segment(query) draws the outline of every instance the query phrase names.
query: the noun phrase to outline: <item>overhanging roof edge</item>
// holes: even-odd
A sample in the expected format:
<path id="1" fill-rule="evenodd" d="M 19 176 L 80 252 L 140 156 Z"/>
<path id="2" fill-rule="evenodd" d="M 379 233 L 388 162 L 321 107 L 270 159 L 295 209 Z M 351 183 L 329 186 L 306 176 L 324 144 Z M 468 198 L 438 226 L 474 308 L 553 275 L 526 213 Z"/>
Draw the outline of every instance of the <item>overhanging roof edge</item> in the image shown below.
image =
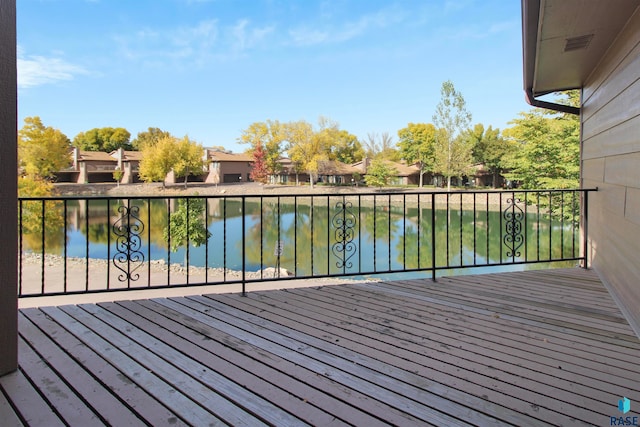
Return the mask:
<path id="1" fill-rule="evenodd" d="M 535 75 L 535 65 L 537 49 L 537 39 L 539 23 L 540 5 L 540 0 L 522 0 L 521 6 L 522 8 L 522 28 L 523 64 L 524 90 L 533 90 Z"/>
<path id="2" fill-rule="evenodd" d="M 536 64 L 538 45 L 538 37 L 540 25 L 541 0 L 522 0 L 522 14 L 523 74 L 525 97 L 527 103 L 533 106 L 576 115 L 580 114 L 580 109 L 575 107 L 538 100 L 535 97 L 545 95 L 552 92 L 547 91 L 538 93 L 534 92 L 536 72 Z M 573 89 L 577 88 L 565 88 L 564 90 Z"/>

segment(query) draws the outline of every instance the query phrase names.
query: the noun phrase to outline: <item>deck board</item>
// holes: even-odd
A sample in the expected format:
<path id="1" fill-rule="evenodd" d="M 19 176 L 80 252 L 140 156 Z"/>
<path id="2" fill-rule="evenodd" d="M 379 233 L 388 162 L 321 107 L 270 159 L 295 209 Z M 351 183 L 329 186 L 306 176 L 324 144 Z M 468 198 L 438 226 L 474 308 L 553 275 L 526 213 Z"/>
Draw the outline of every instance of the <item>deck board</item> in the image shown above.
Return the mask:
<path id="1" fill-rule="evenodd" d="M 578 372 L 582 371 L 601 380 L 611 380 L 620 381 L 627 374 L 629 369 L 640 370 L 637 365 L 628 366 L 634 359 L 621 362 L 621 366 L 611 366 L 611 357 L 592 352 L 594 348 L 586 346 L 575 346 L 567 347 L 565 339 L 555 339 L 546 335 L 530 332 L 525 334 L 508 321 L 498 323 L 493 319 L 471 313 L 458 313 L 418 304 L 411 310 L 412 306 L 408 302 L 402 312 L 394 311 L 395 315 L 403 325 L 418 324 L 427 331 L 433 331 L 441 336 L 442 345 L 446 346 L 465 343 L 491 346 L 490 351 L 512 355 L 523 360 L 534 361 L 557 367 L 556 361 L 571 361 L 577 366 Z M 369 295 L 382 310 L 389 301 L 400 303 L 389 295 L 379 296 L 367 289 L 358 290 L 354 285 L 348 289 L 332 288 L 327 292 L 348 292 L 352 294 L 359 292 Z M 424 319 L 429 318 L 428 325 Z M 604 375 L 597 375 L 600 371 Z"/>
<path id="2" fill-rule="evenodd" d="M 149 356 L 146 351 L 131 357 L 123 351 L 124 347 L 119 347 L 104 339 L 58 307 L 42 308 L 45 314 L 56 321 L 79 338 L 99 356 L 108 361 L 111 365 L 122 373 L 126 379 L 147 391 L 151 395 L 174 412 L 176 416 L 193 425 L 205 423 L 215 423 L 215 418 L 206 410 L 163 379 L 154 369 L 148 369 L 137 360 Z M 175 379 L 182 381 L 180 376 L 176 374 Z M 159 369 L 164 367 L 159 365 Z"/>
<path id="3" fill-rule="evenodd" d="M 138 418 L 152 425 L 162 425 L 166 424 L 181 426 L 186 424 L 154 398 L 143 388 L 138 386 L 123 373 L 105 360 L 70 332 L 63 328 L 41 310 L 35 309 L 24 309 L 20 312 L 40 329 L 58 346 L 59 350 L 67 354 L 69 358 L 78 362 L 78 366 L 83 368 L 76 371 L 74 376 L 81 378 L 89 375 L 101 384 L 106 393 L 111 393 L 121 404 L 116 413 L 109 411 L 108 413 L 102 412 L 106 417 L 107 421 L 111 423 L 112 417 L 119 417 L 128 410 L 134 412 Z M 75 380 L 72 378 L 64 378 L 68 381 Z M 53 350 L 47 348 L 48 355 Z M 112 425 L 119 425 L 115 421 Z M 22 330 L 26 333 L 29 330 Z M 117 421 L 125 421 L 121 419 Z"/>
<path id="4" fill-rule="evenodd" d="M 21 315 L 19 321 L 22 334 L 21 340 L 27 339 L 32 347 L 25 352 L 25 343 L 21 341 L 21 356 L 29 356 L 37 364 L 39 358 L 51 368 L 56 374 L 48 373 L 47 382 L 56 383 L 55 374 L 63 377 L 69 382 L 70 386 L 63 385 L 68 395 L 77 393 L 82 399 L 87 401 L 88 405 L 80 403 L 76 413 L 79 417 L 75 423 L 86 419 L 86 426 L 91 425 L 91 419 L 98 418 L 92 414 L 88 417 L 83 412 L 89 407 L 96 407 L 96 415 L 103 417 L 94 425 L 101 425 L 105 422 L 120 426 L 138 426 L 144 424 L 133 412 L 122 407 L 122 403 L 112 394 L 105 389 L 103 385 L 85 371 L 79 363 L 64 352 L 31 322 Z M 32 367 L 28 369 L 31 375 L 36 370 Z M 57 390 L 57 393 L 62 393 L 62 390 Z M 20 359 L 26 361 L 28 357 Z"/>
<path id="5" fill-rule="evenodd" d="M 306 315 L 312 316 L 310 310 L 304 310 L 305 316 L 294 315 L 290 316 L 291 320 L 286 323 L 288 327 L 303 330 L 307 333 L 328 341 L 348 343 L 349 348 L 370 356 L 375 359 L 378 363 L 368 363 L 368 366 L 377 366 L 381 363 L 385 366 L 393 366 L 403 370 L 407 381 L 420 384 L 424 389 L 471 407 L 482 408 L 483 412 L 494 415 L 499 414 L 504 419 L 519 425 L 530 425 L 531 420 L 521 416 L 510 408 L 497 404 L 501 397 L 494 394 L 489 399 L 490 392 L 484 387 L 480 387 L 469 381 L 469 377 L 446 375 L 447 368 L 438 370 L 442 366 L 450 366 L 448 362 L 431 359 L 428 367 L 415 362 L 418 355 L 415 349 L 407 349 L 411 344 L 407 339 L 403 342 L 395 337 L 386 340 L 378 332 L 368 333 L 366 328 L 352 323 L 353 330 L 344 326 L 334 329 L 327 318 L 322 314 L 314 321 L 309 318 L 305 319 Z M 385 374 L 388 369 L 380 369 L 380 375 Z M 379 342 L 371 338 L 371 335 L 377 336 Z M 475 395 L 470 392 L 475 389 L 479 394 Z M 278 312 L 279 319 L 285 317 L 287 313 L 281 316 Z M 238 301 L 245 304 L 246 298 Z M 513 404 L 513 400 L 509 400 L 509 404 Z M 257 306 L 254 310 L 261 310 Z M 291 313 L 290 307 L 286 310 Z M 274 314 L 279 311 L 274 309 Z"/>
<path id="6" fill-rule="evenodd" d="M 600 299 L 600 295 L 596 298 L 589 299 L 581 303 L 574 297 L 572 302 L 563 302 L 549 294 L 542 296 L 534 297 L 530 294 L 525 294 L 521 291 L 514 295 L 509 295 L 507 286 L 497 286 L 486 283 L 479 283 L 472 287 L 468 286 L 461 286 L 461 281 L 446 280 L 441 284 L 431 284 L 426 286 L 432 293 L 436 292 L 441 295 L 453 295 L 465 299 L 473 298 L 476 302 L 481 302 L 488 306 L 497 306 L 513 310 L 525 310 L 551 317 L 569 321 L 585 322 L 589 325 L 595 323 L 614 332 L 628 332 L 628 324 L 622 317 L 611 315 L 605 311 L 594 307 Z M 583 315 L 585 311 L 591 314 L 587 319 Z M 417 288 L 425 288 L 425 284 L 417 284 Z M 409 282 L 408 285 L 415 284 L 415 282 Z"/>
<path id="7" fill-rule="evenodd" d="M 156 311 L 166 318 L 176 319 L 176 324 L 187 319 L 188 330 L 195 332 L 200 341 L 205 337 L 204 344 L 208 349 L 215 350 L 215 354 L 231 358 L 249 369 L 251 361 L 257 364 L 256 374 L 268 374 L 272 371 L 281 385 L 283 378 L 289 378 L 296 386 L 301 388 L 298 398 L 308 403 L 328 410 L 340 420 L 357 425 L 376 425 L 381 422 L 375 417 L 384 415 L 397 424 L 403 424 L 418 421 L 384 403 L 370 404 L 364 395 L 358 391 L 340 385 L 323 375 L 317 375 L 303 366 L 287 359 L 248 344 L 245 338 L 238 338 L 224 333 L 215 327 L 201 322 L 194 318 L 181 315 L 179 311 L 175 311 L 155 302 L 146 300 L 138 303 Z M 226 351 L 221 352 L 219 346 L 213 347 L 214 343 L 219 343 L 226 347 Z M 367 402 L 367 410 L 371 416 L 362 411 L 363 404 Z M 174 329 L 177 333 L 186 328 L 179 326 Z M 289 390 L 295 391 L 296 387 Z"/>
<path id="8" fill-rule="evenodd" d="M 402 406 L 413 415 L 426 421 L 440 425 L 457 422 L 445 414 L 465 412 L 467 408 L 462 407 L 455 402 L 441 397 L 444 390 L 431 391 L 424 381 L 408 372 L 389 369 L 386 361 L 376 359 L 367 355 L 316 337 L 310 331 L 303 328 L 293 328 L 291 324 L 284 324 L 280 318 L 277 323 L 264 320 L 245 311 L 240 311 L 241 315 L 235 322 L 241 322 L 250 329 L 252 324 L 262 327 L 262 335 L 284 344 L 291 351 L 298 351 L 301 356 L 321 361 L 325 365 L 317 374 L 328 374 L 338 381 L 343 381 L 345 385 L 366 388 L 371 397 L 381 400 L 393 401 Z M 214 300 L 205 301 L 199 296 L 198 301 L 215 309 L 212 315 L 217 317 L 222 313 L 238 312 L 232 307 L 218 303 Z M 492 421 L 477 414 L 468 413 L 469 419 L 487 425 Z M 423 408 L 421 404 L 426 402 L 430 405 L 429 409 Z M 339 379 L 334 373 L 340 372 Z M 286 341 L 281 337 L 286 333 Z M 443 411 L 442 415 L 436 411 Z"/>
<path id="9" fill-rule="evenodd" d="M 15 372 L 6 375 L 0 378 L 0 385 L 10 401 L 27 425 L 56 427 L 65 425 L 49 404 L 44 399 L 39 392 L 28 380 L 24 375 L 22 365 L 21 368 Z"/>
<path id="10" fill-rule="evenodd" d="M 439 304 L 454 309 L 460 309 L 470 312 L 492 315 L 500 318 L 512 320 L 528 327 L 539 327 L 563 333 L 569 336 L 584 337 L 590 340 L 597 336 L 597 343 L 610 344 L 612 350 L 618 348 L 618 346 L 631 347 L 631 351 L 636 354 L 640 347 L 630 327 L 624 334 L 616 334 L 602 331 L 598 328 L 564 322 L 560 320 L 542 316 L 538 313 L 524 312 L 509 307 L 499 302 L 490 301 L 488 306 L 472 298 L 464 298 L 441 291 L 431 292 L 416 296 L 414 289 L 406 288 L 398 288 L 399 284 L 393 289 L 385 289 L 386 292 L 405 298 L 409 301 L 418 300 L 422 302 Z M 385 288 L 386 284 L 376 286 L 380 288 Z M 590 317 L 586 315 L 585 320 Z"/>
<path id="11" fill-rule="evenodd" d="M 369 398 L 363 402 L 369 404 L 369 399 L 374 399 L 400 409 L 409 415 L 412 422 L 422 419 L 435 425 L 450 422 L 454 425 L 462 425 L 454 419 L 438 411 L 426 411 L 416 416 L 415 411 L 422 409 L 414 407 L 414 402 L 397 393 L 393 388 L 386 388 L 377 383 L 381 380 L 372 372 L 365 370 L 358 376 L 349 371 L 354 370 L 363 371 L 362 367 L 352 364 L 345 370 L 333 365 L 334 359 L 332 354 L 316 347 L 312 347 L 302 342 L 290 337 L 291 333 L 284 328 L 273 330 L 243 320 L 224 313 L 213 312 L 208 305 L 191 298 L 180 298 L 182 299 L 158 300 L 161 304 L 188 314 L 206 324 L 214 324 L 219 329 L 247 342 L 253 346 L 289 360 L 309 370 L 315 375 L 327 376 L 333 382 L 354 390 L 359 390 Z M 266 324 L 270 320 L 264 319 L 261 323 Z M 428 419 L 420 418 L 421 415 Z"/>
<path id="12" fill-rule="evenodd" d="M 405 349 L 411 344 L 415 351 L 425 352 L 435 346 L 438 346 L 436 357 L 441 353 L 451 357 L 464 357 L 471 352 L 473 362 L 480 362 L 483 358 L 488 363 L 504 363 L 506 367 L 511 367 L 510 371 L 519 376 L 527 377 L 529 370 L 535 370 L 543 373 L 549 369 L 559 367 L 556 359 L 549 358 L 546 360 L 538 354 L 530 354 L 525 350 L 515 347 L 509 347 L 507 342 L 497 350 L 492 342 L 470 335 L 463 336 L 454 332 L 450 329 L 435 327 L 423 327 L 420 322 L 406 321 L 393 328 L 388 318 L 380 318 L 376 320 L 375 313 L 372 313 L 359 324 L 353 323 L 350 327 L 356 333 L 360 333 L 364 330 L 371 329 L 371 335 L 377 339 L 390 337 L 388 343 L 394 347 L 403 344 Z M 592 381 L 595 373 L 587 369 L 576 369 L 571 374 L 571 380 L 580 383 L 587 384 Z M 625 381 L 621 378 L 612 377 L 611 372 L 604 375 L 599 375 L 599 379 L 608 381 L 612 378 L 621 381 Z M 526 369 L 520 366 L 523 360 L 528 360 Z M 396 344 L 392 339 L 404 340 Z M 477 363 L 480 367 L 487 366 L 482 363 Z M 363 312 L 364 308 L 358 307 L 359 312 Z M 560 377 L 564 376 L 565 372 L 561 370 Z M 576 376 L 581 371 L 583 378 Z M 428 347 L 424 345 L 426 339 L 428 343 Z M 486 332 L 480 331 L 484 337 Z M 453 325 L 450 321 L 449 328 Z M 372 329 L 370 325 L 376 325 Z"/>
<path id="13" fill-rule="evenodd" d="M 165 316 L 132 302 L 101 304 L 111 312 L 127 317 L 132 323 L 158 338 L 166 341 L 174 340 L 184 352 L 200 360 L 205 360 L 209 369 L 214 369 L 265 399 L 269 399 L 279 402 L 285 410 L 300 415 L 305 422 L 314 425 L 341 425 L 328 410 L 342 403 L 336 399 L 323 402 L 325 410 L 311 404 L 302 397 L 318 391 L 310 387 L 304 387 L 304 383 L 294 381 L 274 369 L 253 359 L 245 357 L 243 353 L 231 350 L 222 343 L 210 338 L 210 334 L 205 335 L 209 338 L 203 341 L 200 333 L 184 328 L 184 324 L 170 320 Z M 375 425 L 375 419 L 370 419 L 368 425 Z M 129 312 L 136 313 L 134 317 Z"/>
<path id="14" fill-rule="evenodd" d="M 248 293 L 247 298 L 233 293 L 22 309 L 19 316 L 20 371 L 0 377 L 0 415 L 3 425 L 228 425 L 367 425 L 501 425 L 524 426 L 551 425 L 609 425 L 609 417 L 617 415 L 617 400 L 623 396 L 640 402 L 640 342 L 593 271 L 562 269 L 439 278 L 437 282 L 419 280 L 361 283 Z"/>
<path id="15" fill-rule="evenodd" d="M 3 426 L 10 427 L 20 427 L 24 426 L 24 425 L 12 407 L 10 403 L 2 393 L 0 393 L 0 419 L 3 422 Z"/>
<path id="16" fill-rule="evenodd" d="M 206 369 L 203 373 L 203 366 L 187 366 L 197 365 L 197 361 L 188 358 L 160 342 L 152 340 L 145 334 L 137 332 L 135 327 L 125 323 L 119 324 L 114 317 L 110 317 L 108 321 L 92 315 L 87 309 L 95 312 L 100 309 L 95 305 L 85 305 L 81 306 L 65 306 L 60 309 L 91 330 L 114 347 L 119 349 L 131 360 L 135 360 L 136 369 L 141 368 L 153 373 L 162 381 L 176 390 L 170 398 L 175 400 L 177 395 L 182 395 L 187 407 L 198 414 L 197 423 L 202 424 L 212 418 L 213 414 L 204 408 L 215 408 L 216 415 L 228 416 L 235 425 L 261 425 L 260 421 L 247 412 L 238 410 L 232 403 L 225 399 L 198 377 L 201 372 L 206 376 Z M 207 378 L 214 383 L 219 378 Z M 124 364 L 129 364 L 129 362 L 118 362 Z"/>
<path id="17" fill-rule="evenodd" d="M 380 353 L 385 363 L 389 363 L 389 354 L 406 353 L 406 358 L 413 361 L 420 361 L 424 356 L 428 356 L 423 363 L 425 367 L 437 367 L 446 374 L 458 375 L 457 381 L 464 380 L 464 391 L 468 390 L 469 382 L 480 384 L 482 392 L 477 398 L 486 394 L 488 388 L 485 384 L 490 377 L 497 382 L 493 390 L 508 390 L 512 393 L 517 394 L 530 383 L 535 383 L 544 374 L 539 371 L 530 376 L 530 381 L 524 381 L 527 375 L 535 366 L 524 369 L 518 366 L 519 360 L 496 360 L 491 357 L 481 356 L 482 349 L 474 348 L 466 348 L 458 350 L 456 343 L 443 344 L 441 336 L 434 335 L 426 336 L 418 329 L 413 331 L 407 324 L 396 330 L 392 321 L 384 317 L 377 319 L 371 314 L 362 317 L 362 322 L 353 322 L 348 326 L 341 326 L 333 331 L 327 327 L 320 334 L 335 332 L 348 343 L 349 347 L 353 347 L 353 341 L 367 334 L 369 328 L 379 322 L 369 333 L 372 341 L 364 343 L 363 352 L 368 350 L 370 354 Z M 547 382 L 553 381 L 556 387 L 564 386 L 564 391 L 574 392 L 568 397 L 574 399 L 573 404 L 582 404 L 578 395 L 579 391 L 586 394 L 603 394 L 590 388 L 585 389 L 575 382 L 570 385 L 562 384 L 562 379 L 555 377 L 548 377 Z M 318 310 L 318 321 L 331 322 L 325 315 L 330 309 L 331 303 L 327 303 Z M 306 316 L 299 316 L 286 326 L 299 329 L 299 324 L 304 322 Z M 351 301 L 361 315 L 368 310 L 357 301 Z M 460 401 L 464 399 L 461 389 L 458 394 L 450 391 L 450 398 Z M 313 304 L 320 304 L 317 298 L 305 308 L 307 313 L 313 312 Z M 414 362 L 412 367 L 403 369 L 410 371 L 424 367 Z M 318 324 L 314 324 L 308 333 L 323 328 Z M 351 330 L 351 337 L 341 333 L 343 329 Z M 546 396 L 540 395 L 537 402 L 529 402 L 538 405 Z M 383 341 L 387 348 L 373 342 L 373 340 Z M 502 372 L 494 368 L 499 364 L 504 367 Z M 497 408 L 496 412 L 509 412 L 504 408 Z M 616 397 L 614 395 L 605 395 L 604 399 Z M 422 345 L 419 341 L 428 342 L 428 346 Z M 286 316 L 286 313 L 279 313 L 279 317 Z M 426 378 L 433 378 L 433 374 L 428 374 Z M 343 319 L 337 319 L 337 324 L 341 323 Z M 557 402 L 546 402 L 551 406 Z M 466 399 L 473 401 L 473 396 Z M 404 347 L 404 352 L 399 347 Z M 464 374 L 460 375 L 461 370 Z"/>

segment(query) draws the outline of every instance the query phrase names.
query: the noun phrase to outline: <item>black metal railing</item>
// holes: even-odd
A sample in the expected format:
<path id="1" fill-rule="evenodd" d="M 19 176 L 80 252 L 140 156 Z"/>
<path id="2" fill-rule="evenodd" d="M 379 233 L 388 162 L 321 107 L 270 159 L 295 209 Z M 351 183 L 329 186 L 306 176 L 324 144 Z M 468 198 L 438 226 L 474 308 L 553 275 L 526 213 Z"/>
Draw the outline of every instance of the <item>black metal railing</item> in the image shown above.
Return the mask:
<path id="1" fill-rule="evenodd" d="M 351 276 L 362 278 L 385 273 L 430 272 L 434 281 L 439 271 L 531 263 L 579 261 L 586 266 L 586 240 L 588 189 L 571 190 L 528 190 L 429 192 L 379 192 L 348 194 L 254 195 L 163 197 L 95 197 L 19 198 L 19 297 L 217 284 L 241 284 L 244 293 L 249 282 Z"/>

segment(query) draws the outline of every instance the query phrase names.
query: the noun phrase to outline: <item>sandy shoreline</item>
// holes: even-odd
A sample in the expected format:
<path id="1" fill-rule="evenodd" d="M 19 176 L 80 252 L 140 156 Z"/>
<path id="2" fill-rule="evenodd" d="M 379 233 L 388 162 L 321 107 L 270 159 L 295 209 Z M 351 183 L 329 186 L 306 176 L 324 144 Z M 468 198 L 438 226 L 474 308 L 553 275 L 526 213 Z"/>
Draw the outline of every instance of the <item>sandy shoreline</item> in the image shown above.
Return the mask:
<path id="1" fill-rule="evenodd" d="M 400 194 L 408 194 L 420 192 L 446 192 L 446 189 L 437 189 L 432 186 L 426 186 L 421 189 L 417 187 L 385 187 L 381 189 L 374 187 L 333 186 L 329 185 L 316 185 L 312 188 L 308 185 L 264 185 L 257 183 L 241 183 L 221 184 L 217 185 L 198 182 L 193 182 L 185 189 L 182 184 L 172 184 L 163 189 L 161 183 L 142 183 L 117 185 L 108 183 L 82 184 L 73 184 L 61 183 L 55 184 L 56 190 L 62 195 L 95 195 L 116 196 L 120 195 L 139 196 L 176 196 L 197 194 L 204 195 L 259 195 L 336 194 L 385 193 L 390 192 Z M 471 189 L 462 191 L 472 193 Z M 477 189 L 479 191 L 493 191 Z"/>
<path id="2" fill-rule="evenodd" d="M 422 194 L 420 201 L 423 206 L 428 207 L 431 202 L 430 194 L 436 192 L 435 202 L 439 206 L 445 206 L 448 197 L 450 206 L 454 209 L 459 208 L 461 204 L 464 209 L 472 209 L 475 205 L 477 209 L 495 211 L 507 206 L 511 193 L 501 194 L 491 189 L 480 189 L 458 190 L 448 193 L 443 189 L 426 186 L 422 188 L 414 187 L 386 187 L 381 189 L 368 187 L 336 186 L 317 185 L 312 188 L 307 185 L 265 185 L 254 183 L 220 184 L 190 183 L 186 190 L 183 185 L 174 184 L 163 189 L 162 185 L 158 183 L 144 184 L 123 184 L 119 186 L 99 183 L 101 184 L 56 184 L 56 190 L 59 195 L 66 196 L 78 196 L 97 197 L 101 196 L 154 197 L 174 197 L 200 195 L 205 196 L 224 196 L 228 197 L 239 196 L 279 196 L 312 195 L 316 196 L 329 195 L 337 195 L 354 196 L 366 194 L 361 201 L 367 203 L 373 200 L 372 194 L 381 194 L 376 200 L 384 203 L 387 194 L 391 194 L 391 203 L 395 204 L 404 199 L 408 203 L 416 203 L 418 199 L 418 194 Z"/>
<path id="3" fill-rule="evenodd" d="M 223 283 L 211 285 L 199 285 L 187 286 L 187 276 L 189 284 L 241 281 L 242 277 L 240 271 L 226 270 L 226 276 L 222 268 L 209 268 L 205 277 L 205 267 L 189 267 L 188 277 L 186 268 L 178 264 L 167 265 L 163 262 L 153 261 L 141 265 L 136 269 L 132 266 L 132 274 L 140 276 L 131 282 L 132 290 L 114 291 L 50 297 L 45 296 L 19 299 L 19 308 L 66 304 L 72 304 L 180 296 L 213 293 L 238 293 L 242 291 L 242 283 Z M 121 289 L 127 287 L 127 281 L 120 281 L 123 273 L 113 263 L 103 259 L 89 259 L 88 271 L 85 258 L 70 258 L 66 258 L 66 291 L 85 291 L 88 276 L 88 291 L 97 291 L 107 289 Z M 320 286 L 349 283 L 355 281 L 341 278 L 319 278 L 315 279 L 289 279 L 246 283 L 247 292 L 265 290 Z M 40 293 L 42 285 L 42 276 L 43 262 L 41 254 L 22 254 L 22 294 Z M 45 289 L 47 293 L 65 291 L 65 261 L 63 257 L 55 255 L 46 255 L 44 261 Z M 277 271 L 273 268 L 267 268 L 260 272 L 245 272 L 246 280 L 254 280 L 262 277 L 266 279 L 277 279 Z M 154 286 L 176 286 L 153 289 L 146 289 L 150 282 Z M 281 268 L 280 277 L 287 277 L 289 273 Z"/>

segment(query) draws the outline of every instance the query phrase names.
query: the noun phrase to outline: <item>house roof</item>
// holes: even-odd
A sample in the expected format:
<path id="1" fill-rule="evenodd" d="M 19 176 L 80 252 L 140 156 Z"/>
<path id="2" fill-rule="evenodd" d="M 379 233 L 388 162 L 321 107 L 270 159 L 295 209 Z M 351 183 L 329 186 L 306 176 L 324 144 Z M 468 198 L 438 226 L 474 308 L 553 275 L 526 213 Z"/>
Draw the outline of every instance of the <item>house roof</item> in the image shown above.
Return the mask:
<path id="1" fill-rule="evenodd" d="M 80 150 L 78 153 L 78 160 L 83 161 L 89 161 L 116 162 L 117 160 L 108 153 L 104 152 L 96 151 L 88 151 Z"/>
<path id="2" fill-rule="evenodd" d="M 361 171 L 355 167 L 336 160 L 328 160 L 326 161 L 319 162 L 319 173 L 323 175 L 351 175 L 354 173 Z"/>
<path id="3" fill-rule="evenodd" d="M 384 163 L 393 168 L 397 170 L 396 176 L 409 176 L 420 172 L 420 168 L 414 164 L 408 165 L 405 163 L 399 163 L 388 160 L 383 160 Z M 351 165 L 356 171 L 367 173 L 365 169 L 371 166 L 372 159 L 364 159 L 364 160 L 354 163 Z"/>
<path id="4" fill-rule="evenodd" d="M 351 164 L 352 167 L 356 168 L 359 173 L 361 173 L 365 172 L 366 166 L 366 159 L 364 159 L 362 160 Z"/>
<path id="5" fill-rule="evenodd" d="M 253 158 L 249 155 L 244 153 L 228 153 L 217 151 L 208 151 L 208 155 L 210 160 L 216 161 L 237 162 L 253 162 Z"/>
<path id="6" fill-rule="evenodd" d="M 536 97 L 556 91 L 581 88 L 614 40 L 640 5 L 640 0 L 522 0 L 523 62 L 524 86 L 529 102 Z"/>
<path id="7" fill-rule="evenodd" d="M 139 151 L 124 151 L 124 153 L 123 160 L 128 161 L 141 161 L 142 159 L 142 153 Z"/>
<path id="8" fill-rule="evenodd" d="M 409 165 L 402 163 L 393 162 L 388 160 L 383 160 L 384 163 L 396 169 L 398 172 L 395 176 L 408 176 L 419 173 L 420 169 L 414 165 Z"/>

